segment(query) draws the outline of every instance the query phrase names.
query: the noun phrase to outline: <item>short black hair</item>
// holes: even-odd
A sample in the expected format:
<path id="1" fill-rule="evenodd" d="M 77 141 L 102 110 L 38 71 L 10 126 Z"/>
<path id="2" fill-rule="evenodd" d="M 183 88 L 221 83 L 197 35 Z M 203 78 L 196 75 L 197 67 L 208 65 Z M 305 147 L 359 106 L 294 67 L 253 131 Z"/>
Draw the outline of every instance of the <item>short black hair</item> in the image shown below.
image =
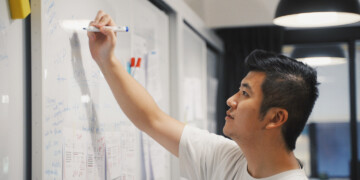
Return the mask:
<path id="1" fill-rule="evenodd" d="M 268 110 L 273 107 L 278 107 L 286 109 L 288 112 L 288 119 L 282 127 L 282 134 L 287 147 L 291 151 L 295 149 L 296 140 L 304 128 L 318 96 L 318 90 L 317 73 L 315 69 L 301 62 L 285 56 L 260 50 L 255 50 L 245 59 L 245 64 L 250 71 L 265 72 L 266 76 L 264 81 L 261 86 L 263 94 L 263 98 L 260 110 L 260 114 L 263 118 Z"/>

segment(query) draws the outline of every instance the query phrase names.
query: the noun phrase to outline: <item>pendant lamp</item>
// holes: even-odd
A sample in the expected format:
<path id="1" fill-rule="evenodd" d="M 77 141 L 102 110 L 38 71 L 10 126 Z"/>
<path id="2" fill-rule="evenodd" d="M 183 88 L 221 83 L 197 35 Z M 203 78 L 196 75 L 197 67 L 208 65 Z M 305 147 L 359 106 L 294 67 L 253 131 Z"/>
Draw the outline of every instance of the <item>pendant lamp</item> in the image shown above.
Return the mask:
<path id="1" fill-rule="evenodd" d="M 274 20 L 273 19 L 274 24 L 287 27 L 307 28 L 314 27 L 319 27 L 334 26 L 354 23 L 360 21 L 360 9 L 358 0 L 280 0 L 276 12 Z"/>
<path id="2" fill-rule="evenodd" d="M 299 61 L 301 61 L 309 65 L 314 67 L 323 66 L 336 65 L 346 63 L 346 59 L 345 54 L 343 49 L 340 45 L 334 44 L 326 45 L 328 44 L 324 45 L 298 45 L 296 46 L 291 54 L 291 57 Z"/>

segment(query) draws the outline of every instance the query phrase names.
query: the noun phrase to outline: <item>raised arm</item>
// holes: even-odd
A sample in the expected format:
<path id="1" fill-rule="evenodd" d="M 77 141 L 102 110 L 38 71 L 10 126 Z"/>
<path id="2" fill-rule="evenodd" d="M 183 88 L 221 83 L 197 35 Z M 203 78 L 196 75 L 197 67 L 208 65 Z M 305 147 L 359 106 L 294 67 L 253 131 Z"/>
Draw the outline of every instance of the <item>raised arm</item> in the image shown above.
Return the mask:
<path id="1" fill-rule="evenodd" d="M 104 75 L 106 80 L 111 88 L 112 92 L 121 108 L 127 116 L 140 130 L 144 131 L 173 154 L 178 157 L 179 144 L 184 125 L 184 124 L 176 120 L 165 113 L 159 108 L 153 99 L 149 94 L 136 80 L 131 77 L 116 58 L 114 55 L 114 50 L 116 43 L 116 34 L 111 30 L 102 27 L 105 26 L 115 26 L 114 22 L 109 15 L 101 11 L 99 11 L 94 21 L 89 24 L 99 28 L 101 32 L 88 32 L 90 52 L 93 58 L 96 62 Z"/>

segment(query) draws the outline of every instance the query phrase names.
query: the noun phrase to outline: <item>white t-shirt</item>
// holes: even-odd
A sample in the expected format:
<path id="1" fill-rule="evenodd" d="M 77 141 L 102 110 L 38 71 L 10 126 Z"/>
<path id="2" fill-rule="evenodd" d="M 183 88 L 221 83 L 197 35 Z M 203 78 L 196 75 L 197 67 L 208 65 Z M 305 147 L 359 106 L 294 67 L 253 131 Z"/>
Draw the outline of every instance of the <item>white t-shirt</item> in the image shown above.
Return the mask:
<path id="1" fill-rule="evenodd" d="M 239 146 L 233 141 L 218 135 L 209 133 L 208 131 L 198 129 L 187 125 L 184 129 L 180 142 L 179 149 L 180 173 L 181 177 L 191 180 L 228 180 L 232 179 L 241 180 L 258 180 L 250 175 L 247 170 L 247 162 L 245 157 Z M 260 180 L 308 180 L 303 169 L 299 169 L 297 170 L 292 170 L 280 173 Z"/>

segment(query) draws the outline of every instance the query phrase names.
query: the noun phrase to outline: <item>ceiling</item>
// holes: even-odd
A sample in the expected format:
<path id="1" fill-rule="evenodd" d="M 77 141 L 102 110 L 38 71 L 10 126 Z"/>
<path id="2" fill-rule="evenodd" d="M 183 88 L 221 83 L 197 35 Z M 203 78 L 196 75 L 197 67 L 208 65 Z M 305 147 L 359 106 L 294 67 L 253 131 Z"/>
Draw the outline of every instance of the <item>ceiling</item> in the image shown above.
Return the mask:
<path id="1" fill-rule="evenodd" d="M 268 25 L 272 25 L 272 20 L 275 13 L 277 4 L 278 4 L 279 0 L 216 0 L 184 0 L 204 21 L 208 27 L 213 28 L 253 26 Z"/>
<path id="2" fill-rule="evenodd" d="M 205 23 L 208 27 L 216 29 L 216 28 L 237 27 L 260 26 L 269 25 L 273 25 L 272 20 L 275 14 L 276 8 L 280 0 L 182 0 L 202 18 Z M 360 26 L 360 22 L 348 25 L 342 26 L 339 27 L 347 27 Z M 286 28 L 289 29 L 297 29 L 295 28 Z"/>

